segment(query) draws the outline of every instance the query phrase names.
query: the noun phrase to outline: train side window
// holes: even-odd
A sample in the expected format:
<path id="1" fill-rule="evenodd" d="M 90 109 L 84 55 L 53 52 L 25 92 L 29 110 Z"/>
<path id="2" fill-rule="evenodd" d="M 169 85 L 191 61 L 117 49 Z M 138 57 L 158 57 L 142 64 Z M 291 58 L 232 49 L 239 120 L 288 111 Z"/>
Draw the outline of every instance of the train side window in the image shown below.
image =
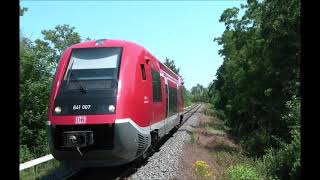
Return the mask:
<path id="1" fill-rule="evenodd" d="M 152 78 L 153 92 L 153 102 L 161 102 L 162 100 L 161 89 L 161 85 L 160 76 L 159 72 L 158 72 L 153 69 L 151 69 Z"/>
<path id="2" fill-rule="evenodd" d="M 142 79 L 145 80 L 146 80 L 146 76 L 144 64 L 141 64 L 141 65 Z"/>
<path id="3" fill-rule="evenodd" d="M 170 87 L 169 88 L 169 116 L 171 116 L 177 113 L 178 111 L 178 102 L 177 89 Z"/>

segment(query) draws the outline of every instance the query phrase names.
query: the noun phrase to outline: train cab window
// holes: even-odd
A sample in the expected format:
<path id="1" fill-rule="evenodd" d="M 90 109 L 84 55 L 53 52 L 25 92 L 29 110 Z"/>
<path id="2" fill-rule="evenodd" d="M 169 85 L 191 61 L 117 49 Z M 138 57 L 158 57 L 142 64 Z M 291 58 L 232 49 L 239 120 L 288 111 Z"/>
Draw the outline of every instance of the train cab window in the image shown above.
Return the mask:
<path id="1" fill-rule="evenodd" d="M 152 77 L 153 93 L 153 102 L 161 102 L 162 100 L 161 89 L 161 85 L 160 76 L 159 72 L 156 71 L 152 69 L 151 71 Z"/>
<path id="2" fill-rule="evenodd" d="M 142 79 L 145 80 L 146 80 L 146 77 L 144 64 L 141 64 L 141 65 Z"/>
<path id="3" fill-rule="evenodd" d="M 102 89 L 115 88 L 116 83 L 118 76 L 120 60 L 122 49 L 120 48 L 81 48 L 77 49 L 73 49 L 71 55 L 69 64 L 64 77 L 64 87 L 69 90 L 75 89 L 79 88 L 79 83 L 89 89 Z"/>

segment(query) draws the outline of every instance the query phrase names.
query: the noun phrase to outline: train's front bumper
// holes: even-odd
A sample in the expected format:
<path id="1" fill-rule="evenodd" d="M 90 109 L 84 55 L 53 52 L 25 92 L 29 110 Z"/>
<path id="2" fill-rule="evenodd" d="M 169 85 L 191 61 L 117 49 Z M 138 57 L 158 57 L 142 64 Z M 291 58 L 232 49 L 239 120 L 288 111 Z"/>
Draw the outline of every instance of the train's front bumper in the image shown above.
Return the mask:
<path id="1" fill-rule="evenodd" d="M 94 166 L 112 166 L 125 164 L 134 160 L 145 152 L 151 142 L 150 134 L 142 132 L 130 122 L 123 122 L 123 123 L 91 125 L 49 125 L 48 129 L 50 150 L 53 156 L 58 160 L 70 165 L 83 167 Z M 75 147 L 63 147 L 63 139 L 61 133 L 70 131 L 92 131 L 94 143 L 86 147 L 80 148 L 82 156 Z"/>

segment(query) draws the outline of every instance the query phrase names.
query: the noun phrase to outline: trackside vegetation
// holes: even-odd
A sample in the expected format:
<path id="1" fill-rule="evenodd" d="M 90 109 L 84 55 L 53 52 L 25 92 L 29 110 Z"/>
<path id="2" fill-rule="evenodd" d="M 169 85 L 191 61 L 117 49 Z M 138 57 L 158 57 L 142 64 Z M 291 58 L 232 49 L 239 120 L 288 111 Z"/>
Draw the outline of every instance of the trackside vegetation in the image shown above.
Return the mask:
<path id="1" fill-rule="evenodd" d="M 248 0 L 246 4 L 242 4 L 240 8 L 236 7 L 226 9 L 222 14 L 219 21 L 225 24 L 225 30 L 221 36 L 214 39 L 222 48 L 219 53 L 223 59 L 223 63 L 216 73 L 216 77 L 208 87 L 198 93 L 195 100 L 210 103 L 208 112 L 224 122 L 228 134 L 236 143 L 240 144 L 245 156 L 252 160 L 254 164 L 231 163 L 232 167 L 228 169 L 228 179 L 300 179 L 301 159 L 300 127 L 301 121 L 300 108 L 300 64 L 301 60 L 300 29 L 300 0 L 286 0 L 282 1 L 270 0 L 259 1 L 253 0 Z M 242 16 L 238 15 L 243 12 Z"/>

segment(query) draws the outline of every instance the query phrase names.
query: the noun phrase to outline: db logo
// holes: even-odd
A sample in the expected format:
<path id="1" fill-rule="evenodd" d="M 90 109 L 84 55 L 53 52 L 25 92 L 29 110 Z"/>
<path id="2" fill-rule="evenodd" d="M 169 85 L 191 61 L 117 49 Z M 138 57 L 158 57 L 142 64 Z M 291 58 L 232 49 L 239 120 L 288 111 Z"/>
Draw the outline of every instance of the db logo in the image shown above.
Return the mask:
<path id="1" fill-rule="evenodd" d="M 86 122 L 86 116 L 77 116 L 75 119 L 75 123 L 78 124 L 85 124 Z"/>

